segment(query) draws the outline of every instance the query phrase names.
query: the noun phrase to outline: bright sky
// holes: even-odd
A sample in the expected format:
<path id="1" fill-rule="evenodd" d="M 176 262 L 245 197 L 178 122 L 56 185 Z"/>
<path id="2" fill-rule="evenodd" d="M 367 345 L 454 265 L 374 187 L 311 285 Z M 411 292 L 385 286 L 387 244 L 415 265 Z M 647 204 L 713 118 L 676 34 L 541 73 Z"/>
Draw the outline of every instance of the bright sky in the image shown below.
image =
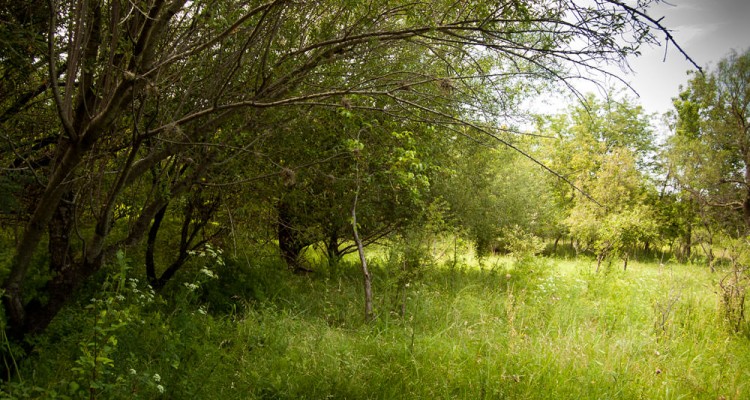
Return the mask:
<path id="1" fill-rule="evenodd" d="M 649 14 L 657 18 L 664 17 L 662 23 L 673 31 L 673 35 L 682 48 L 702 67 L 713 66 L 733 49 L 740 53 L 750 48 L 750 0 L 669 0 L 669 4 L 663 1 L 651 8 Z M 674 46 L 670 46 L 664 59 L 665 47 L 645 48 L 640 57 L 629 61 L 636 74 L 626 78 L 640 95 L 639 101 L 648 112 L 662 113 L 671 109 L 671 99 L 678 94 L 680 85 L 686 84 L 688 77 L 685 71 L 695 69 L 677 50 Z"/>

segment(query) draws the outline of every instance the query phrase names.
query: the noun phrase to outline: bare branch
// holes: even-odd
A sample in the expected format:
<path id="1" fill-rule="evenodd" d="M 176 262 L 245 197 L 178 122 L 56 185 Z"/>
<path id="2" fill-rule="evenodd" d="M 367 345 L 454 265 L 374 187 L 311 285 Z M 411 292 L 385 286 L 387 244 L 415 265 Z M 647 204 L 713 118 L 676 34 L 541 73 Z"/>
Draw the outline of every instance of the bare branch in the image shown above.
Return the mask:
<path id="1" fill-rule="evenodd" d="M 48 5 L 50 9 L 50 17 L 48 35 L 48 54 L 49 84 L 52 90 L 57 111 L 64 130 L 70 140 L 74 142 L 78 140 L 78 136 L 73 126 L 69 115 L 64 108 L 62 98 L 60 94 L 59 89 L 57 66 L 57 60 L 55 46 L 55 31 L 57 23 L 57 8 L 54 0 L 48 0 Z"/>
<path id="2" fill-rule="evenodd" d="M 641 10 L 637 8 L 628 5 L 618 0 L 604 0 L 610 3 L 618 6 L 625 10 L 633 16 L 642 18 L 649 22 L 660 31 L 664 33 L 666 38 L 666 43 L 672 43 L 685 58 L 688 61 L 703 75 L 703 69 L 688 55 L 674 38 L 671 33 L 671 31 L 662 24 L 663 17 L 657 20 Z"/>

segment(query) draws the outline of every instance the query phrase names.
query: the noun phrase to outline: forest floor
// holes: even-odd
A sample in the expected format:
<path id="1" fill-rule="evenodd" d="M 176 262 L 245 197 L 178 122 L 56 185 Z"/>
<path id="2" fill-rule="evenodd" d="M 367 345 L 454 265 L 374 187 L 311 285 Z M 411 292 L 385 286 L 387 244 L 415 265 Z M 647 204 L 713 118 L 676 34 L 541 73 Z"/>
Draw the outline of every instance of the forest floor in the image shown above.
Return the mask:
<path id="1" fill-rule="evenodd" d="M 462 263 L 428 267 L 407 274 L 383 261 L 373 260 L 376 320 L 363 322 L 361 277 L 354 262 L 305 276 L 290 276 L 275 263 L 228 262 L 217 279 L 203 281 L 199 272 L 188 282 L 175 283 L 170 303 L 141 286 L 125 259 L 100 297 L 86 300 L 64 312 L 45 336 L 37 338 L 34 352 L 25 358 L 0 395 L 18 398 L 57 398 L 286 399 L 435 398 L 457 399 L 750 399 L 750 338 L 747 333 L 733 333 L 725 321 L 718 284 L 724 272 L 711 273 L 699 265 L 630 262 L 627 272 L 616 262 L 598 272 L 590 259 L 539 258 L 520 261 L 502 258 L 485 259 L 482 266 Z"/>

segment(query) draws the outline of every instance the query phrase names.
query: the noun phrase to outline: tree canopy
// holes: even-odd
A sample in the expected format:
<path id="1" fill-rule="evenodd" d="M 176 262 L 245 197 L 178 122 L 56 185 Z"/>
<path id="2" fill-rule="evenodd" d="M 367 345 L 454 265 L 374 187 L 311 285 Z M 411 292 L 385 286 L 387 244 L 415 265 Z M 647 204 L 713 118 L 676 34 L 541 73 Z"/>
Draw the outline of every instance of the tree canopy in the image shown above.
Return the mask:
<path id="1" fill-rule="evenodd" d="M 43 330 L 74 290 L 120 250 L 138 245 L 151 231 L 155 238 L 163 214 L 181 209 L 186 221 L 180 254 L 187 253 L 210 216 L 219 213 L 218 198 L 231 203 L 224 206 L 229 210 L 246 200 L 224 188 L 236 184 L 254 185 L 279 206 L 296 191 L 325 192 L 326 187 L 301 174 L 299 170 L 351 155 L 354 142 L 368 135 L 392 154 L 370 154 L 381 170 L 397 168 L 408 179 L 419 180 L 412 170 L 423 156 L 410 154 L 409 138 L 431 142 L 430 128 L 449 137 L 458 135 L 489 148 L 500 143 L 518 149 L 499 123 L 516 112 L 520 95 L 537 81 L 555 81 L 564 85 L 585 72 L 602 72 L 601 63 L 623 63 L 643 45 L 672 37 L 661 23 L 647 14 L 648 0 L 632 5 L 618 1 L 468 1 L 408 2 L 385 0 L 296 2 L 292 1 L 156 0 L 124 2 L 117 0 L 31 1 L 3 7 L 0 37 L 2 86 L 0 117 L 4 133 L 1 190 L 12 195 L 0 206 L 20 231 L 9 273 L 4 282 L 4 305 L 14 334 Z M 44 243 L 51 261 L 42 267 L 32 260 Z M 401 204 L 396 183 L 383 204 Z M 355 114 L 359 129 L 333 109 Z M 335 132 L 345 125 L 362 131 Z M 377 142 L 377 135 L 402 134 Z M 340 186 L 337 196 L 346 196 L 349 189 Z M 308 214 L 303 208 L 293 214 Z"/>
<path id="2" fill-rule="evenodd" d="M 745 235 L 750 224 L 750 145 L 749 139 L 750 129 L 750 51 L 739 54 L 733 51 L 713 69 L 704 74 L 694 74 L 687 86 L 674 100 L 673 122 L 675 134 L 670 140 L 668 153 L 673 176 L 680 188 L 688 192 L 691 198 L 707 212 L 714 215 L 712 219 L 734 235 Z"/>
<path id="3" fill-rule="evenodd" d="M 539 131 L 558 140 L 548 140 L 540 152 L 546 157 L 548 164 L 574 182 L 575 186 L 558 184 L 552 185 L 557 205 L 562 211 L 562 225 L 569 234 L 578 241 L 578 248 L 583 250 L 590 249 L 596 253 L 600 263 L 608 254 L 616 254 L 624 257 L 626 266 L 629 255 L 637 244 L 648 243 L 657 235 L 653 212 L 645 200 L 651 188 L 649 159 L 654 157 L 655 147 L 648 117 L 642 109 L 627 98 L 617 100 L 612 94 L 603 102 L 589 95 L 588 108 L 582 105 L 570 107 L 567 111 L 540 121 Z M 580 188 L 585 195 L 575 191 L 574 187 Z"/>

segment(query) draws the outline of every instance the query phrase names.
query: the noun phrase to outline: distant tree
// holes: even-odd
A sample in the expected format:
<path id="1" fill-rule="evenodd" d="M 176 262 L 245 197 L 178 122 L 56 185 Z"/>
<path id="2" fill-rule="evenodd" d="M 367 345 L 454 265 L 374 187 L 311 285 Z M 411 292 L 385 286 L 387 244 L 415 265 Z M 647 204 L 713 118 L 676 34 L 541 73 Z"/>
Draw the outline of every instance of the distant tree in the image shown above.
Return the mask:
<path id="1" fill-rule="evenodd" d="M 551 200 L 542 169 L 511 149 L 479 146 L 463 138 L 456 138 L 451 150 L 453 156 L 444 164 L 443 175 L 435 185 L 436 193 L 448 203 L 452 220 L 468 237 L 474 244 L 478 255 L 482 256 L 494 250 L 502 250 L 504 233 L 512 228 L 542 236 L 553 217 L 549 214 L 554 211 L 549 205 Z M 521 138 L 506 138 L 510 142 L 525 147 L 530 146 Z"/>
<path id="2" fill-rule="evenodd" d="M 570 180 L 574 186 L 557 183 L 552 187 L 559 204 L 565 210 L 562 222 L 580 248 L 593 250 L 597 257 L 599 266 L 607 256 L 617 255 L 623 258 L 625 269 L 631 253 L 637 245 L 651 242 L 656 236 L 655 214 L 645 201 L 648 189 L 651 185 L 647 173 L 649 169 L 649 155 L 655 150 L 651 140 L 651 129 L 648 117 L 640 106 L 634 105 L 626 98 L 619 101 L 610 96 L 602 102 L 589 94 L 586 108 L 582 105 L 571 107 L 568 112 L 553 116 L 541 122 L 540 130 L 544 135 L 558 137 L 556 141 L 543 142 L 546 146 L 540 149 L 550 166 Z"/>

